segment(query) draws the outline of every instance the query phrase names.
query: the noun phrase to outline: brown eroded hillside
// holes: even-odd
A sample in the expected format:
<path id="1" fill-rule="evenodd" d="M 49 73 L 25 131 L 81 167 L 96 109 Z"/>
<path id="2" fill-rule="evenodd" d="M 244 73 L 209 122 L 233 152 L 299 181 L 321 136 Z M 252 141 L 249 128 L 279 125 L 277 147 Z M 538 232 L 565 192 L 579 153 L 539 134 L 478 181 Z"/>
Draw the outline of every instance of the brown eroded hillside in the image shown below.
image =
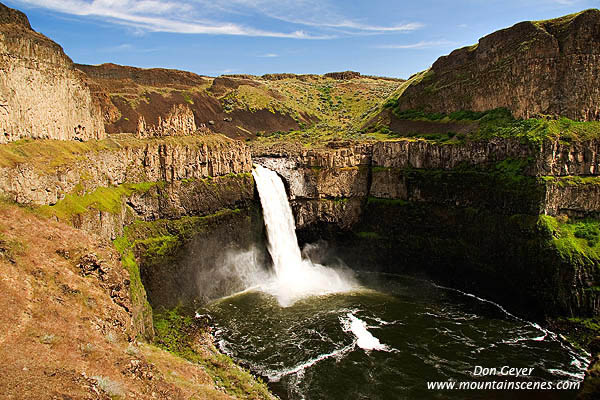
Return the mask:
<path id="1" fill-rule="evenodd" d="M 213 78 L 182 71 L 162 69 L 144 69 L 107 64 L 97 66 L 77 65 L 89 77 L 88 82 L 97 96 L 102 102 L 107 133 L 137 133 L 141 116 L 148 127 L 159 125 L 159 118 L 164 120 L 173 115 L 174 106 L 188 108 L 193 114 L 194 123 L 198 127 L 205 126 L 212 130 L 234 138 L 243 138 L 300 132 L 309 135 L 323 135 L 347 132 L 358 129 L 366 117 L 370 114 L 402 84 L 402 80 L 362 76 L 352 72 L 318 75 L 270 74 L 264 76 L 232 75 Z"/>
<path id="2" fill-rule="evenodd" d="M 0 373 L 0 394 L 6 399 L 48 399 L 52 398 L 103 399 L 125 398 L 150 399 L 227 399 L 239 397 L 233 393 L 248 393 L 241 398 L 261 398 L 269 396 L 248 374 L 219 355 L 202 328 L 187 332 L 190 341 L 194 341 L 195 350 L 208 365 L 219 365 L 219 378 L 211 374 L 211 369 L 183 359 L 149 344 L 137 342 L 135 337 L 141 334 L 132 322 L 133 307 L 129 293 L 130 279 L 111 243 L 83 231 L 38 216 L 17 206 L 0 203 L 0 358 L 4 361 Z M 231 378 L 230 387 L 236 388 L 233 392 L 215 384 Z"/>

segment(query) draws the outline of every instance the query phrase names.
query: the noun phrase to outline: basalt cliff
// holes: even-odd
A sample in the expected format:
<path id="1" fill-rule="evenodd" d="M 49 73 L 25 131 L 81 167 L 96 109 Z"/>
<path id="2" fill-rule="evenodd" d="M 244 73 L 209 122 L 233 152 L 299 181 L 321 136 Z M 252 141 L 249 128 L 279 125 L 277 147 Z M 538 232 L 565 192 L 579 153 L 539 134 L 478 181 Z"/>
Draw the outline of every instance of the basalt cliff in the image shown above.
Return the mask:
<path id="1" fill-rule="evenodd" d="M 600 11 L 593 9 L 554 20 L 522 22 L 512 27 L 491 34 L 479 40 L 478 44 L 456 50 L 446 56 L 439 58 L 428 71 L 420 75 L 406 90 L 399 102 L 399 110 L 423 109 L 427 111 L 448 113 L 464 110 L 483 111 L 506 106 L 517 118 L 528 118 L 545 115 L 566 117 L 578 120 L 600 120 L 600 111 L 598 107 L 600 92 L 597 86 L 589 83 L 598 81 L 598 65 L 600 54 L 597 44 L 600 36 Z"/>
<path id="2" fill-rule="evenodd" d="M 78 140 L 101 139 L 106 137 L 99 103 L 93 98 L 89 88 L 85 83 L 83 74 L 74 68 L 74 64 L 65 54 L 60 46 L 43 35 L 32 30 L 27 17 L 20 12 L 0 4 L 0 84 L 0 143 L 5 143 L 25 138 L 40 138 L 66 140 Z"/>
<path id="3" fill-rule="evenodd" d="M 284 179 L 302 243 L 325 239 L 331 249 L 323 257 L 339 257 L 351 267 L 423 276 L 499 302 L 516 314 L 574 333 L 583 346 L 589 345 L 600 310 L 600 126 L 597 121 L 600 11 L 592 10 L 550 21 L 526 22 L 485 37 L 475 46 L 458 50 L 438 60 L 431 69 L 405 80 L 363 76 L 351 71 L 318 75 L 269 74 L 207 77 L 181 71 L 137 68 L 106 64 L 95 66 L 73 64 L 58 45 L 32 30 L 24 14 L 0 5 L 1 86 L 0 187 L 0 266 L 3 276 L 0 302 L 13 310 L 0 316 L 0 353 L 12 361 L 0 373 L 0 392 L 19 397 L 59 396 L 76 393 L 93 397 L 186 398 L 197 392 L 212 398 L 272 398 L 265 386 L 214 349 L 207 322 L 189 315 L 197 306 L 238 289 L 240 284 L 219 267 L 227 250 L 264 247 L 263 222 L 251 172 L 253 163 L 270 167 Z M 595 398 L 598 366 L 591 367 L 582 398 Z M 34 380 L 39 385 L 19 386 L 23 379 Z"/>

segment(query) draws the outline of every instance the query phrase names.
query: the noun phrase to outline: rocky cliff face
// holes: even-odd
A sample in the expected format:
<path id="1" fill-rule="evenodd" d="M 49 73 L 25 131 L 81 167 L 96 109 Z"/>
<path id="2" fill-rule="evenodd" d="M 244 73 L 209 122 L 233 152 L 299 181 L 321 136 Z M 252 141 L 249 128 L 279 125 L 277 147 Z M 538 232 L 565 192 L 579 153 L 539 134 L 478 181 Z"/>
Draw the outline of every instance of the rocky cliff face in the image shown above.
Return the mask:
<path id="1" fill-rule="evenodd" d="M 600 61 L 600 10 L 591 9 L 580 13 L 546 21 L 522 22 L 510 28 L 493 33 L 481 39 L 477 45 L 456 50 L 449 55 L 439 58 L 428 72 L 416 79 L 406 90 L 399 100 L 399 110 L 421 109 L 433 112 L 451 112 L 463 110 L 483 111 L 503 107 L 510 109 L 517 118 L 527 118 L 541 115 L 564 116 L 577 120 L 600 120 L 600 88 L 590 82 L 598 82 L 599 74 L 597 66 Z"/>
<path id="2" fill-rule="evenodd" d="M 194 114 L 188 106 L 179 104 L 173 106 L 164 118 L 160 114 L 158 117 L 158 124 L 148 127 L 144 117 L 140 115 L 138 122 L 137 137 L 141 138 L 150 137 L 173 136 L 181 135 L 183 136 L 195 133 L 197 129 L 195 122 Z"/>
<path id="3" fill-rule="evenodd" d="M 253 181 L 247 173 L 251 170 L 250 150 L 242 143 L 218 135 L 206 136 L 193 136 L 139 141 L 131 137 L 114 138 L 100 143 L 101 147 L 82 152 L 72 159 L 50 169 L 41 168 L 34 156 L 26 162 L 11 164 L 0 168 L 0 193 L 21 204 L 50 206 L 47 212 L 76 226 L 112 239 L 122 234 L 123 227 L 137 220 L 153 220 L 161 218 L 180 218 L 186 215 L 200 215 L 209 214 L 225 207 L 235 208 L 253 198 Z M 42 152 L 47 143 L 39 141 L 36 146 Z M 54 204 L 62 211 L 53 212 Z"/>
<path id="4" fill-rule="evenodd" d="M 348 228 L 359 219 L 362 204 L 369 197 L 410 201 L 437 201 L 443 198 L 443 203 L 469 205 L 478 187 L 467 187 L 462 190 L 446 191 L 446 198 L 434 185 L 438 183 L 443 187 L 452 188 L 452 182 L 435 182 L 436 176 L 417 178 L 418 171 L 458 171 L 470 168 L 473 180 L 480 172 L 483 176 L 490 167 L 500 174 L 513 161 L 519 169 L 519 174 L 529 177 L 558 177 L 538 182 L 538 190 L 529 199 L 502 197 L 499 201 L 512 210 L 519 211 L 519 201 L 525 201 L 520 211 L 527 209 L 528 213 L 544 213 L 554 216 L 571 209 L 589 213 L 600 211 L 595 205 L 596 186 L 594 181 L 581 181 L 578 186 L 568 185 L 573 180 L 557 178 L 575 176 L 600 176 L 599 142 L 595 140 L 567 144 L 559 141 L 546 141 L 536 147 L 517 140 L 495 139 L 490 141 L 472 142 L 461 145 L 440 145 L 422 140 L 404 140 L 358 144 L 349 142 L 337 148 L 317 148 L 308 150 L 290 145 L 254 150 L 253 161 L 276 171 L 286 180 L 290 199 L 295 209 L 296 222 L 300 230 L 322 220 Z M 493 202 L 498 193 L 491 193 L 488 201 Z"/>
<path id="5" fill-rule="evenodd" d="M 83 141 L 91 139 L 101 139 L 106 136 L 99 104 L 93 100 L 89 89 L 83 81 L 81 73 L 74 69 L 73 63 L 64 53 L 61 47 L 44 36 L 32 30 L 27 18 L 24 14 L 0 4 L 0 81 L 0 143 L 5 143 L 24 138 L 71 140 L 75 139 Z"/>
<path id="6" fill-rule="evenodd" d="M 21 204 L 42 205 L 53 205 L 70 193 L 79 185 L 88 193 L 100 187 L 118 186 L 124 183 L 169 182 L 200 179 L 230 174 L 246 173 L 251 170 L 250 151 L 243 143 L 227 139 L 219 135 L 212 135 L 156 140 L 138 141 L 126 136 L 119 138 L 115 137 L 104 143 L 104 147 L 85 152 L 74 160 L 60 164 L 49 170 L 40 168 L 35 159 L 31 159 L 27 162 L 12 164 L 0 168 L 0 191 L 6 196 Z M 43 149 L 45 143 L 41 142 L 36 145 Z"/>

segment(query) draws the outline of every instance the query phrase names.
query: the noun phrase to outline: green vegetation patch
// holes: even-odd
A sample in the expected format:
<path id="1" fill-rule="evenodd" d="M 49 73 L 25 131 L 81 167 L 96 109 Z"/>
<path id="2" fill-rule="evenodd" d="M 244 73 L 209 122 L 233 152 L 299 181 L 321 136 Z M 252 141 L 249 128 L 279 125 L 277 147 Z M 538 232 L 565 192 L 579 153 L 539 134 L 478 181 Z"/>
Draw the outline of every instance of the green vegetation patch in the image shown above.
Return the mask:
<path id="1" fill-rule="evenodd" d="M 171 262 L 185 243 L 195 235 L 206 230 L 212 224 L 217 223 L 225 217 L 238 214 L 240 210 L 223 210 L 215 214 L 203 217 L 185 217 L 178 220 L 136 221 L 132 225 L 125 227 L 123 235 L 112 242 L 121 255 L 122 264 L 128 271 L 130 275 L 130 294 L 134 309 L 133 315 L 135 326 L 148 337 L 152 337 L 152 309 L 147 300 L 146 292 L 141 277 L 141 267 L 146 268 L 159 264 L 165 264 Z"/>
<path id="2" fill-rule="evenodd" d="M 12 262 L 15 262 L 15 257 L 19 256 L 24 254 L 27 247 L 26 243 L 14 238 L 10 238 L 1 232 L 0 233 L 0 259 L 4 258 Z"/>
<path id="3" fill-rule="evenodd" d="M 133 184 L 128 183 L 117 186 L 107 187 L 100 187 L 90 193 L 84 193 L 82 185 L 78 185 L 73 192 L 67 195 L 55 205 L 49 206 L 41 206 L 39 209 L 40 213 L 46 216 L 54 216 L 63 221 L 68 222 L 72 221 L 73 216 L 84 214 L 91 210 L 95 210 L 119 214 L 121 211 L 123 198 L 131 196 L 134 193 L 146 193 L 153 187 L 165 183 L 149 182 Z"/>
<path id="4" fill-rule="evenodd" d="M 226 393 L 237 398 L 250 399 L 271 399 L 272 397 L 265 383 L 258 378 L 254 377 L 250 372 L 236 365 L 231 358 L 219 352 L 215 347 L 205 326 L 199 321 L 179 308 L 154 313 L 154 325 L 156 333 L 155 341 L 158 346 L 193 363 L 201 365 L 212 378 L 216 386 L 224 388 Z"/>
<path id="5" fill-rule="evenodd" d="M 373 240 L 379 240 L 385 238 L 376 232 L 366 232 L 362 231 L 364 232 L 359 232 L 355 233 L 356 235 L 357 236 L 362 239 Z"/>
<path id="6" fill-rule="evenodd" d="M 147 146 L 164 144 L 194 147 L 206 146 L 210 148 L 221 148 L 232 145 L 232 140 L 220 134 L 192 136 L 178 136 L 144 139 L 137 138 L 129 135 L 124 135 L 103 140 L 92 140 L 84 142 L 73 141 L 25 139 L 6 144 L 0 145 L 0 167 L 13 168 L 21 164 L 31 165 L 37 172 L 49 174 L 56 173 L 57 168 L 66 165 L 73 165 L 80 161 L 87 161 L 89 155 L 101 152 L 113 152 L 125 148 L 146 148 Z"/>
<path id="7" fill-rule="evenodd" d="M 575 187 L 593 185 L 593 186 L 600 185 L 600 177 L 594 176 L 564 176 L 560 177 L 554 176 L 544 176 L 539 178 L 548 183 L 555 184 L 562 188 L 566 187 L 575 186 Z"/>
<path id="8" fill-rule="evenodd" d="M 566 142 L 588 140 L 600 137 L 600 121 L 579 122 L 564 118 L 555 119 L 547 118 L 515 119 L 507 108 L 501 108 L 480 112 L 466 110 L 449 113 L 432 113 L 421 110 L 398 110 L 398 100 L 390 100 L 386 104 L 398 119 L 404 120 L 433 122 L 442 126 L 446 124 L 469 123 L 478 123 L 475 131 L 468 134 L 458 134 L 450 131 L 443 133 L 418 133 L 412 134 L 408 132 L 397 134 L 393 132 L 384 132 L 384 127 L 378 126 L 369 129 L 387 134 L 391 137 L 418 137 L 439 142 L 472 140 L 470 141 L 488 140 L 496 138 L 518 138 L 524 142 L 536 145 L 547 139 L 559 139 Z"/>
<path id="9" fill-rule="evenodd" d="M 206 231 L 223 220 L 241 213 L 241 209 L 223 209 L 213 214 L 205 216 L 188 216 L 175 220 L 137 221 L 124 229 L 124 235 L 114 242 L 117 247 L 117 242 L 124 243 L 143 261 L 144 267 L 167 264 L 172 261 L 184 244 L 196 235 Z"/>
<path id="10" fill-rule="evenodd" d="M 566 216 L 554 217 L 543 215 L 538 218 L 538 226 L 542 232 L 546 233 L 562 259 L 576 265 L 581 265 L 593 263 L 600 267 L 600 221 L 593 219 L 570 219 Z"/>
<path id="11" fill-rule="evenodd" d="M 96 141 L 94 140 L 85 142 L 71 141 L 22 139 L 8 144 L 0 145 L 0 167 L 14 167 L 19 164 L 30 163 L 38 170 L 45 172 L 55 172 L 56 167 L 81 160 L 83 156 L 91 152 L 95 152 L 118 149 L 119 145 L 115 141 L 111 140 Z"/>
<path id="12" fill-rule="evenodd" d="M 146 291 L 141 279 L 139 264 L 133 250 L 133 243 L 126 234 L 113 241 L 114 246 L 121 255 L 121 262 L 123 266 L 129 273 L 130 284 L 129 286 L 130 296 L 133 307 L 132 313 L 133 323 L 137 331 L 141 333 L 147 340 L 153 338 L 152 313 L 152 309 L 147 299 Z"/>

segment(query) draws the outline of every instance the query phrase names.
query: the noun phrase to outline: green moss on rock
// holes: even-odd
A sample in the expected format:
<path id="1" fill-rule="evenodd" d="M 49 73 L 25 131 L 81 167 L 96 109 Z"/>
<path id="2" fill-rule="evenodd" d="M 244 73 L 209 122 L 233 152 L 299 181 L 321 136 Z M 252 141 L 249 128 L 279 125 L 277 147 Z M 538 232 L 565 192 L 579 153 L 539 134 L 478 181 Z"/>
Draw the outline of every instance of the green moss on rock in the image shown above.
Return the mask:
<path id="1" fill-rule="evenodd" d="M 117 186 L 107 187 L 100 187 L 89 193 L 84 193 L 81 185 L 77 186 L 74 191 L 54 205 L 50 206 L 41 206 L 39 209 L 40 213 L 46 216 L 54 216 L 63 221 L 72 221 L 73 217 L 80 214 L 84 214 L 93 209 L 117 214 L 121 212 L 123 198 L 129 197 L 134 193 L 144 193 L 149 191 L 152 187 L 164 184 L 155 182 L 134 183 L 128 183 Z"/>

